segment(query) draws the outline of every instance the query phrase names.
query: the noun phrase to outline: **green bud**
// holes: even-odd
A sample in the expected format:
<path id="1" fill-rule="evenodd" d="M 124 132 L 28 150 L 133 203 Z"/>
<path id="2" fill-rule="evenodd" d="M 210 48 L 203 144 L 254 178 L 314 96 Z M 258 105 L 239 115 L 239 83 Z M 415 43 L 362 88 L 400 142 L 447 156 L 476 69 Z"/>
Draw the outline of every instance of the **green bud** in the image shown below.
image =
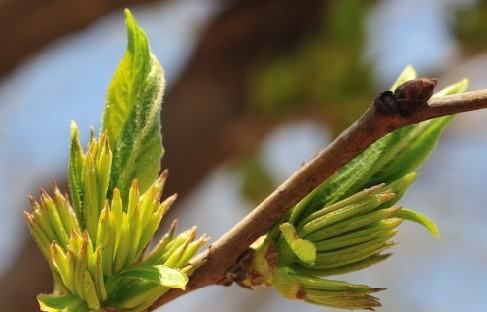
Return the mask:
<path id="1" fill-rule="evenodd" d="M 308 235 L 303 238 L 316 242 L 337 236 L 375 223 L 376 222 L 393 217 L 398 214 L 401 208 L 399 207 L 392 207 L 387 209 L 382 209 L 375 211 L 370 212 L 364 215 L 360 215 L 356 217 L 340 222 L 319 230 Z"/>
<path id="2" fill-rule="evenodd" d="M 390 254 L 374 254 L 363 260 L 349 264 L 327 269 L 305 268 L 299 264 L 300 265 L 293 265 L 292 268 L 296 271 L 301 273 L 310 275 L 315 276 L 331 276 L 344 274 L 353 272 L 361 270 L 369 267 L 385 260 L 392 255 Z"/>
<path id="3" fill-rule="evenodd" d="M 279 228 L 281 232 L 286 244 L 293 252 L 296 257 L 302 262 L 308 264 L 314 264 L 316 257 L 316 248 L 314 244 L 310 241 L 300 238 L 293 225 L 289 223 L 282 223 Z M 281 264 L 285 260 L 280 259 Z"/>
<path id="4" fill-rule="evenodd" d="M 380 305 L 377 298 L 370 295 L 372 293 L 382 289 L 373 288 L 363 285 L 356 285 L 340 281 L 335 281 L 316 278 L 298 273 L 287 267 L 281 267 L 274 272 L 272 286 L 277 290 L 285 297 L 289 299 L 301 300 L 325 306 L 346 309 L 371 309 Z"/>
<path id="5" fill-rule="evenodd" d="M 71 198 L 75 212 L 78 218 L 80 224 L 83 228 L 85 225 L 85 214 L 83 206 L 84 194 L 84 178 L 82 174 L 84 168 L 85 156 L 79 140 L 79 132 L 76 124 L 73 120 L 71 123 L 71 131 L 70 135 L 71 139 L 70 155 L 68 171 L 68 182 L 70 190 Z"/>
<path id="6" fill-rule="evenodd" d="M 83 204 L 85 216 L 86 223 L 86 227 L 91 237 L 96 237 L 99 216 L 103 206 L 99 199 L 100 197 L 99 195 L 96 166 L 95 168 L 94 150 L 96 145 L 95 141 L 90 144 L 90 148 L 87 155 L 83 172 L 84 182 L 84 200 Z"/>
<path id="7" fill-rule="evenodd" d="M 55 240 L 62 246 L 65 248 L 67 246 L 69 239 L 68 235 L 65 230 L 64 226 L 57 211 L 56 205 L 55 205 L 53 200 L 45 191 L 41 191 L 41 205 L 44 209 L 47 218 L 50 222 L 50 227 L 52 228 L 56 238 Z"/>
<path id="8" fill-rule="evenodd" d="M 308 216 L 300 223 L 299 228 L 300 228 L 307 223 L 331 212 L 347 206 L 353 204 L 357 203 L 362 202 L 370 198 L 373 193 L 381 191 L 385 189 L 385 184 L 380 184 L 369 188 L 368 188 L 356 193 L 351 196 L 344 199 L 336 203 L 327 206 L 313 213 Z"/>
<path id="9" fill-rule="evenodd" d="M 54 267 L 59 275 L 65 287 L 71 291 L 69 292 L 76 293 L 76 290 L 74 284 L 74 268 L 72 254 L 68 257 L 64 252 L 60 246 L 54 242 L 51 246 L 51 255 Z"/>
<path id="10" fill-rule="evenodd" d="M 90 260 L 89 271 L 93 279 L 94 285 L 96 289 L 97 296 L 100 300 L 102 302 L 107 299 L 107 291 L 105 285 L 103 273 L 102 251 L 102 247 L 98 247 L 92 255 Z"/>
<path id="11" fill-rule="evenodd" d="M 395 194 L 391 192 L 383 192 L 385 193 L 371 194 L 367 199 L 360 202 L 354 203 L 334 211 L 332 211 L 306 223 L 299 231 L 301 236 L 305 236 L 339 222 L 348 219 L 352 218 L 355 216 L 363 214 L 375 209 L 381 204 L 394 198 Z"/>
<path id="12" fill-rule="evenodd" d="M 185 250 L 175 267 L 180 269 L 184 268 L 188 264 L 190 260 L 201 247 L 207 242 L 209 238 L 205 235 L 204 235 L 195 241 L 191 242 Z"/>
<path id="13" fill-rule="evenodd" d="M 176 268 L 181 259 L 186 251 L 190 243 L 194 240 L 196 233 L 196 227 L 193 227 L 190 231 L 183 242 L 169 254 L 166 261 L 163 264 L 164 266 L 172 268 Z"/>
<path id="14" fill-rule="evenodd" d="M 390 232 L 385 235 L 360 244 L 337 250 L 328 252 L 321 252 L 317 254 L 316 261 L 312 268 L 325 269 L 337 267 L 360 261 L 370 256 L 393 246 L 393 244 L 386 241 L 396 234 L 394 232 Z"/>
<path id="15" fill-rule="evenodd" d="M 93 281 L 90 274 L 86 271 L 84 271 L 83 274 L 83 296 L 82 296 L 86 301 L 89 308 L 92 309 L 96 310 L 100 308 L 100 302 L 98 298 L 94 282 Z"/>
<path id="16" fill-rule="evenodd" d="M 53 197 L 42 191 L 39 203 L 31 198 L 33 213 L 25 213 L 25 219 L 34 239 L 51 267 L 55 284 L 54 293 L 63 295 L 40 295 L 38 299 L 41 309 L 48 312 L 71 311 L 83 312 L 116 310 L 133 312 L 145 310 L 162 294 L 172 288 L 184 289 L 192 269 L 189 261 L 197 251 L 208 240 L 205 235 L 195 240 L 195 228 L 176 236 L 174 224 L 167 235 L 144 257 L 145 251 L 156 234 L 163 217 L 177 197 L 172 195 L 161 203 L 162 192 L 167 178 L 167 170 L 158 177 L 162 152 L 160 129 L 160 107 L 163 79 L 162 70 L 155 56 L 151 53 L 147 37 L 130 12 L 126 10 L 129 46 L 109 88 L 101 135 L 97 137 L 93 128 L 90 132 L 90 138 L 86 152 L 81 147 L 77 125 L 72 121 L 70 133 L 70 152 L 68 178 L 71 203 L 55 185 Z"/>
<path id="17" fill-rule="evenodd" d="M 157 244 L 145 258 L 144 257 L 143 263 L 148 265 L 152 265 L 158 263 L 162 263 L 162 257 L 165 252 L 167 247 L 169 243 L 173 240 L 176 227 L 176 222 L 174 221 L 171 225 L 169 232 L 162 236 L 162 237 Z"/>
<path id="18" fill-rule="evenodd" d="M 128 254 L 131 243 L 130 223 L 128 219 L 128 216 L 124 213 L 122 216 L 121 226 L 119 227 L 120 231 L 120 239 L 114 260 L 114 272 L 119 272 L 126 267 Z"/>
<path id="19" fill-rule="evenodd" d="M 56 208 L 58 214 L 64 229 L 65 233 L 70 233 L 73 231 L 81 232 L 80 225 L 79 227 L 78 221 L 74 212 L 70 204 L 68 199 L 63 195 L 56 185 L 54 188 L 54 200 Z"/>
<path id="20" fill-rule="evenodd" d="M 31 234 L 41 251 L 44 256 L 51 266 L 51 260 L 50 249 L 51 241 L 42 230 L 33 214 L 24 211 L 24 217 L 29 228 Z"/>
<path id="21" fill-rule="evenodd" d="M 388 236 L 392 237 L 398 232 L 393 228 L 389 228 L 389 226 L 383 226 L 385 222 L 381 221 L 375 226 L 371 226 L 371 227 L 356 231 L 329 239 L 320 241 L 315 244 L 316 248 L 318 252 L 323 252 L 340 249 L 362 243 L 376 238 Z M 401 223 L 399 222 L 393 227 L 396 227 Z M 397 220 L 402 221 L 401 218 Z"/>
<path id="22" fill-rule="evenodd" d="M 37 224 L 42 231 L 46 236 L 50 242 L 58 240 L 58 239 L 53 228 L 52 224 L 46 211 L 45 207 L 42 207 L 39 203 L 35 202 L 30 202 L 33 204 L 34 210 L 32 215 L 33 215 L 35 219 Z"/>

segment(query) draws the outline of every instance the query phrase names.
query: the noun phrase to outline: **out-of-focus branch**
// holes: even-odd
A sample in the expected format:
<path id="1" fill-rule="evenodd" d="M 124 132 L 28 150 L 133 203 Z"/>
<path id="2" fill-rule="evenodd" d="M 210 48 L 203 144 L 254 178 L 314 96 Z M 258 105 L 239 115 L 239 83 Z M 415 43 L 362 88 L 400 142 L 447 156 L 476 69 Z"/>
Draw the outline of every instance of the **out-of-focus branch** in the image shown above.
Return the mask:
<path id="1" fill-rule="evenodd" d="M 360 118 L 334 140 L 331 144 L 298 170 L 271 194 L 257 207 L 229 231 L 211 245 L 209 249 L 197 256 L 192 262 L 196 269 L 191 278 L 186 291 L 172 290 L 160 298 L 151 309 L 154 309 L 188 292 L 198 288 L 224 283 L 228 270 L 235 264 L 238 259 L 258 237 L 266 233 L 285 213 L 289 209 L 325 180 L 373 143 L 387 134 L 401 127 L 441 116 L 487 108 L 487 89 L 462 94 L 433 98 L 426 102 L 431 94 L 423 101 L 409 100 L 401 103 L 401 107 L 408 106 L 411 113 L 405 114 L 390 109 L 390 106 L 386 109 L 381 102 L 376 100 Z"/>
<path id="2" fill-rule="evenodd" d="M 48 1 L 26 0 L 5 0 L 0 2 L 0 28 L 2 32 L 2 49 L 0 49 L 0 77 L 4 76 L 28 57 L 61 36 L 77 31 L 93 23 L 103 16 L 115 10 L 130 6 L 163 0 L 127 0 L 119 1 L 97 0 L 54 0 Z"/>

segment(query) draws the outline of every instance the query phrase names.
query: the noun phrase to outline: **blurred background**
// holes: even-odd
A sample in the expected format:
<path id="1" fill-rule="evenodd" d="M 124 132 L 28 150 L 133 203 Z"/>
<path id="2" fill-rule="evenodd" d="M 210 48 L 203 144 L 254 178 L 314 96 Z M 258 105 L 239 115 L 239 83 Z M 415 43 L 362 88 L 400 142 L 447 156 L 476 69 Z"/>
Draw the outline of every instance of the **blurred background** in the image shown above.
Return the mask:
<path id="1" fill-rule="evenodd" d="M 122 7 L 129 7 L 150 37 L 153 49 L 165 68 L 168 84 L 164 101 L 162 121 L 166 152 L 162 165 L 171 171 L 166 195 L 177 191 L 180 197 L 169 218 L 179 217 L 181 229 L 194 224 L 216 239 L 246 214 L 276 186 L 361 114 L 376 92 L 388 87 L 406 64 L 413 64 L 421 75 L 439 77 L 440 87 L 466 77 L 470 78 L 470 89 L 487 88 L 487 1 L 463 0 L 387 0 L 367 1 L 341 0 L 132 0 L 119 1 L 95 0 L 0 0 L 0 210 L 0 306 L 3 311 L 38 311 L 35 295 L 52 290 L 48 267 L 28 235 L 21 211 L 28 209 L 27 193 L 37 194 L 39 186 L 49 188 L 53 179 L 65 187 L 69 122 L 76 119 L 86 143 L 90 126 L 99 127 L 105 91 L 126 44 Z M 487 191 L 487 111 L 464 114 L 456 118 L 444 135 L 437 150 L 422 169 L 420 177 L 403 201 L 404 205 L 422 211 L 437 221 L 443 237 L 437 241 L 415 225 L 403 224 L 393 258 L 372 268 L 342 278 L 388 289 L 380 294 L 384 306 L 380 311 L 458 311 L 487 312 L 486 292 L 487 268 Z M 333 310 L 284 300 L 271 289 L 245 290 L 235 287 L 215 287 L 195 292 L 164 307 L 164 311 L 298 311 L 308 312 Z"/>

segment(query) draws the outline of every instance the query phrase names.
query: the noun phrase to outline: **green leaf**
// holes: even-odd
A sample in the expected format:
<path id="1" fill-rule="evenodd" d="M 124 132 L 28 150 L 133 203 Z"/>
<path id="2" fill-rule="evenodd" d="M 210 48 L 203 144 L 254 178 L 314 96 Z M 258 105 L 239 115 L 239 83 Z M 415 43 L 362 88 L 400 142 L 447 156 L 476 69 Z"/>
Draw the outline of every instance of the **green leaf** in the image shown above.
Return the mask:
<path id="1" fill-rule="evenodd" d="M 131 310 L 154 301 L 170 288 L 175 288 L 184 289 L 188 281 L 187 275 L 178 270 L 159 265 L 153 265 L 149 266 L 142 266 L 129 269 L 109 278 L 107 282 L 107 286 L 110 297 L 106 303 L 108 305 L 117 307 L 123 310 Z"/>
<path id="2" fill-rule="evenodd" d="M 300 274 L 287 267 L 280 267 L 273 275 L 272 285 L 280 294 L 289 299 L 296 299 L 327 306 L 344 309 L 366 309 L 373 310 L 373 307 L 380 306 L 378 299 L 369 294 L 381 290 L 377 288 L 371 288 L 365 285 L 356 285 L 345 282 L 321 279 L 310 276 Z"/>
<path id="3" fill-rule="evenodd" d="M 344 199 L 336 203 L 327 206 L 309 215 L 305 218 L 299 223 L 298 228 L 301 228 L 305 224 L 330 212 L 335 211 L 342 208 L 347 206 L 353 204 L 369 199 L 373 194 L 378 193 L 385 189 L 385 184 L 381 184 L 361 191 L 356 193 L 351 196 Z"/>
<path id="4" fill-rule="evenodd" d="M 50 251 L 51 242 L 39 225 L 34 215 L 30 213 L 24 212 L 25 220 L 29 228 L 31 234 L 35 242 L 36 242 L 42 253 L 51 266 L 52 262 Z"/>
<path id="5" fill-rule="evenodd" d="M 353 194 L 363 188 L 364 181 L 367 181 L 371 175 L 370 168 L 382 155 L 387 145 L 387 140 L 379 140 L 373 144 L 366 150 L 356 157 L 314 190 L 294 207 L 291 213 L 290 222 L 294 223 L 300 220 L 301 217 L 306 216 L 312 213 L 326 205 L 332 204 Z"/>
<path id="6" fill-rule="evenodd" d="M 373 194 L 368 199 L 348 205 L 342 208 L 323 214 L 323 215 L 313 219 L 299 228 L 299 233 L 302 235 L 307 235 L 321 229 L 345 220 L 368 213 L 369 212 L 376 209 L 381 204 L 394 198 L 395 194 L 390 192 L 384 192 L 386 193 Z M 324 210 L 328 210 L 328 206 L 322 209 Z"/>
<path id="7" fill-rule="evenodd" d="M 161 265 L 157 265 L 159 266 L 155 266 L 157 271 L 158 280 L 161 286 L 170 288 L 174 288 L 185 289 L 188 279 L 186 275 L 180 271 L 175 269 L 168 268 Z"/>
<path id="8" fill-rule="evenodd" d="M 375 254 L 365 259 L 351 264 L 350 264 L 328 269 L 324 269 L 304 268 L 300 265 L 294 265 L 293 267 L 296 271 L 304 274 L 308 274 L 314 276 L 324 276 L 339 275 L 353 272 L 361 270 L 367 268 L 380 262 L 385 260 L 393 254 Z"/>
<path id="9" fill-rule="evenodd" d="M 121 281 L 126 280 L 138 280 L 146 282 L 152 284 L 169 288 L 175 288 L 184 289 L 188 281 L 187 276 L 179 270 L 170 268 L 162 265 L 153 265 L 149 266 L 143 266 L 129 269 L 121 273 L 114 278 Z"/>
<path id="10" fill-rule="evenodd" d="M 392 207 L 387 209 L 381 209 L 362 215 L 337 223 L 314 232 L 309 235 L 305 236 L 306 239 L 316 242 L 327 239 L 362 228 L 370 225 L 385 219 L 391 218 L 396 216 L 400 209 L 399 207 Z"/>
<path id="11" fill-rule="evenodd" d="M 162 69 L 156 57 L 151 53 L 147 36 L 139 26 L 130 12 L 125 10 L 128 33 L 128 46 L 125 54 L 116 71 L 108 90 L 105 109 L 102 124 L 102 131 L 107 130 L 110 142 L 110 146 L 114 155 L 110 180 L 109 195 L 115 186 L 119 188 L 122 194 L 128 194 L 128 190 L 133 179 L 137 178 L 142 192 L 147 188 L 156 177 L 160 169 L 160 160 L 163 154 L 162 141 L 160 133 L 160 107 L 163 91 L 164 81 Z"/>
<path id="12" fill-rule="evenodd" d="M 413 66 L 409 65 L 407 65 L 403 70 L 391 87 L 390 90 L 393 91 L 400 85 L 409 80 L 411 80 L 416 79 L 417 75 L 415 70 Z"/>
<path id="13" fill-rule="evenodd" d="M 183 269 L 189 265 L 190 260 L 200 247 L 202 247 L 208 240 L 208 239 L 204 234 L 203 236 L 189 244 L 188 245 L 183 254 L 176 265 L 175 268 L 183 268 Z M 189 271 L 185 271 L 186 273 Z"/>
<path id="14" fill-rule="evenodd" d="M 289 223 L 282 223 L 279 228 L 286 242 L 298 259 L 304 263 L 309 264 L 313 264 L 316 258 L 316 248 L 314 244 L 310 241 L 300 238 L 297 233 L 293 225 Z"/>
<path id="15" fill-rule="evenodd" d="M 441 134 L 451 119 L 451 117 L 445 117 L 429 121 L 414 125 L 408 126 L 398 130 L 388 135 L 390 139 L 387 149 L 383 154 L 380 160 L 376 162 L 371 170 L 375 174 L 365 183 L 372 185 L 379 183 L 389 183 L 414 170 L 420 166 L 429 156 L 434 149 Z"/>
<path id="16" fill-rule="evenodd" d="M 338 267 L 357 262 L 365 259 L 372 255 L 382 251 L 393 246 L 392 243 L 387 242 L 395 233 L 392 232 L 384 236 L 373 239 L 372 240 L 349 247 L 333 251 L 318 253 L 316 258 L 316 262 L 313 266 L 313 268 L 322 269 L 326 269 Z"/>
<path id="17" fill-rule="evenodd" d="M 95 310 L 100 308 L 100 304 L 98 296 L 97 297 L 96 287 L 92 278 L 88 271 L 84 271 L 82 276 L 83 296 L 87 303 L 90 308 Z"/>
<path id="18" fill-rule="evenodd" d="M 434 237 L 439 238 L 439 232 L 438 228 L 434 222 L 426 216 L 416 211 L 408 209 L 402 208 L 399 213 L 398 216 L 400 218 L 414 222 L 419 224 L 425 227 Z"/>
<path id="19" fill-rule="evenodd" d="M 318 252 L 326 252 L 352 246 L 361 243 L 377 238 L 387 236 L 394 235 L 398 232 L 394 228 L 398 226 L 401 223 L 402 219 L 396 219 L 400 221 L 398 221 L 393 223 L 389 222 L 378 222 L 377 225 L 373 226 L 360 230 L 352 232 L 339 236 L 329 239 L 320 241 L 315 244 L 316 248 Z"/>
<path id="20" fill-rule="evenodd" d="M 294 278 L 304 287 L 308 288 L 325 290 L 338 291 L 344 291 L 367 292 L 371 292 L 375 290 L 365 285 L 351 284 L 347 282 L 323 279 L 305 275 L 289 270 L 289 274 Z"/>
<path id="21" fill-rule="evenodd" d="M 442 132 L 453 116 L 446 116 L 401 128 L 387 135 L 373 144 L 314 190 L 293 208 L 289 218 L 290 223 L 295 223 L 326 205 L 332 204 L 355 193 L 364 188 L 381 183 L 389 183 L 418 168 L 429 156 L 433 150 Z M 442 96 L 462 92 L 466 89 L 468 81 L 465 79 L 438 92 L 433 96 Z M 415 70 L 408 65 L 391 88 L 392 90 L 405 81 L 416 78 Z"/>
<path id="22" fill-rule="evenodd" d="M 354 310 L 363 309 L 375 311 L 374 307 L 380 307 L 381 305 L 379 299 L 366 293 L 343 291 L 339 292 L 315 289 L 307 289 L 305 301 L 311 303 L 335 308 L 339 309 L 343 309 Z"/>
<path id="23" fill-rule="evenodd" d="M 434 149 L 441 134 L 445 128 L 454 116 L 446 116 L 426 121 L 399 129 L 380 140 L 388 139 L 387 147 L 380 160 L 376 162 L 371 170 L 374 174 L 372 178 L 367 182 L 367 185 L 373 185 L 379 183 L 390 182 L 419 167 L 429 156 Z M 436 93 L 434 97 L 448 95 L 463 92 L 467 87 L 468 81 L 464 79 Z"/>
<path id="24" fill-rule="evenodd" d="M 437 92 L 433 95 L 433 97 L 437 97 L 442 96 L 456 94 L 464 92 L 467 90 L 469 81 L 467 80 L 469 79 L 464 78 L 456 83 L 446 87 L 443 89 Z"/>
<path id="25" fill-rule="evenodd" d="M 301 286 L 298 281 L 294 278 L 290 276 L 288 267 L 280 267 L 274 273 L 272 277 L 272 285 L 280 294 L 286 298 L 291 299 L 297 299 L 299 296 L 301 290 L 302 290 Z"/>
<path id="26" fill-rule="evenodd" d="M 37 297 L 40 307 L 41 311 L 50 312 L 74 312 L 72 311 L 81 312 L 86 312 L 90 311 L 86 303 L 77 296 L 73 295 L 51 295 L 41 294 Z"/>
<path id="27" fill-rule="evenodd" d="M 74 210 L 79 221 L 81 227 L 83 228 L 85 224 L 83 207 L 84 189 L 82 179 L 83 166 L 85 157 L 79 140 L 79 132 L 76 124 L 73 120 L 71 123 L 70 138 L 70 156 L 68 168 L 68 183 L 71 197 L 71 201 L 73 205 Z"/>

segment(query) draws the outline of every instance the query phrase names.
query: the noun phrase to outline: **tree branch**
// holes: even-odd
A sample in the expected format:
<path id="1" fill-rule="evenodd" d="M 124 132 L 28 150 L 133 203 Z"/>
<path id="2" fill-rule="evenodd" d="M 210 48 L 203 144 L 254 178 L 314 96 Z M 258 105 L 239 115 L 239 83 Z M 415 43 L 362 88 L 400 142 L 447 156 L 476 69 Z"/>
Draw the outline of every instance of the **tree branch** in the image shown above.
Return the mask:
<path id="1" fill-rule="evenodd" d="M 411 114 L 404 114 L 399 111 L 386 111 L 377 100 L 384 92 L 379 95 L 363 116 L 342 133 L 327 147 L 316 155 L 312 160 L 305 164 L 290 177 L 271 194 L 257 207 L 230 230 L 221 237 L 206 250 L 193 259 L 192 263 L 196 268 L 185 291 L 172 290 L 164 295 L 151 307 L 150 311 L 178 297 L 195 289 L 224 283 L 227 272 L 246 251 L 251 244 L 259 237 L 267 232 L 288 210 L 329 177 L 373 143 L 387 134 L 401 127 L 434 118 L 453 114 L 487 108 L 487 89 L 472 92 L 429 99 L 431 93 L 421 101 L 414 99 L 407 99 Z M 404 86 L 407 95 L 409 91 L 417 91 L 419 80 L 410 81 L 417 83 Z M 421 85 L 419 94 L 424 95 L 425 85 Z"/>

